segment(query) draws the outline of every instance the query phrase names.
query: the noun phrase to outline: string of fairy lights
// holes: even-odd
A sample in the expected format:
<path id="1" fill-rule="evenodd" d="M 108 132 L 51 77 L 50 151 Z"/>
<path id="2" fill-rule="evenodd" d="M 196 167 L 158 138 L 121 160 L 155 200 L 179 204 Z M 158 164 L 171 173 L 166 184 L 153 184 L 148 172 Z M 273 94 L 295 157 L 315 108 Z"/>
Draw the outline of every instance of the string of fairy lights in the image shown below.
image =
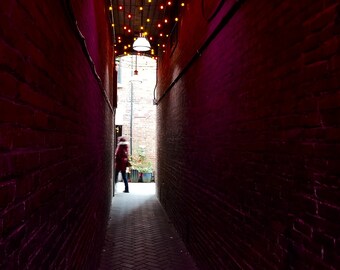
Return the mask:
<path id="1" fill-rule="evenodd" d="M 179 16 L 181 8 L 185 7 L 185 2 L 176 0 L 167 1 L 161 0 L 119 0 L 109 5 L 109 10 L 113 19 L 111 27 L 112 26 L 114 34 L 114 50 L 116 56 L 133 54 L 135 53 L 132 48 L 133 43 L 139 35 L 146 37 L 149 41 L 151 45 L 151 50 L 142 54 L 146 54 L 156 59 L 159 55 L 167 50 L 168 40 L 175 26 L 179 20 Z"/>

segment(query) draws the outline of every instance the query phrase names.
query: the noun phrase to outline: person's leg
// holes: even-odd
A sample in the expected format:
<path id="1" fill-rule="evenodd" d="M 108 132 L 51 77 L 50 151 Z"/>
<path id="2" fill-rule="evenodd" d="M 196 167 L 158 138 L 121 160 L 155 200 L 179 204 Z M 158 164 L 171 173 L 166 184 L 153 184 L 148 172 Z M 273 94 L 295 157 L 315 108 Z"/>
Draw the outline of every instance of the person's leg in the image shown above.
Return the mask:
<path id="1" fill-rule="evenodd" d="M 124 192 L 129 192 L 128 182 L 127 178 L 126 171 L 121 171 L 123 180 L 125 185 L 125 189 Z"/>

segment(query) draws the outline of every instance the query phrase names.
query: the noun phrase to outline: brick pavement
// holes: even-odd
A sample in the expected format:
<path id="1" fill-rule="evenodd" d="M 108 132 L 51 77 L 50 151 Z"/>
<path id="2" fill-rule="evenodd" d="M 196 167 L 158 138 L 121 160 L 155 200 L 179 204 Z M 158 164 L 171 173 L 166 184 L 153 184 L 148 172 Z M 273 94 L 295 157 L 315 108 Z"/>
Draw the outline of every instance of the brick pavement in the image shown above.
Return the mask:
<path id="1" fill-rule="evenodd" d="M 192 270 L 197 269 L 191 257 L 173 226 L 169 221 L 155 194 L 155 183 L 129 183 L 130 193 L 123 193 L 123 183 L 117 183 L 117 191 L 112 203 L 110 217 L 108 224 L 105 243 L 102 251 L 100 269 L 102 270 L 113 269 L 118 270 L 133 269 L 140 270 L 144 269 L 151 270 L 161 269 L 172 270 Z"/>

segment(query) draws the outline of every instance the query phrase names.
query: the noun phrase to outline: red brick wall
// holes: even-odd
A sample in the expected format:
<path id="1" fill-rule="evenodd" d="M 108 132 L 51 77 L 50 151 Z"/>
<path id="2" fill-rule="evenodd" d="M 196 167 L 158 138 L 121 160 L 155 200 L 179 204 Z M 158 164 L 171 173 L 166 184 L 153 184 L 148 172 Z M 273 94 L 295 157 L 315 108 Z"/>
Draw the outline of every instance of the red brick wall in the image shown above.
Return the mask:
<path id="1" fill-rule="evenodd" d="M 335 269 L 340 263 L 339 247 L 340 243 L 340 193 L 339 188 L 340 98 L 340 7 L 337 1 L 245 1 L 233 8 L 234 1 L 226 1 L 215 16 L 208 21 L 201 11 L 201 6 L 187 0 L 179 27 L 178 45 L 172 50 L 168 50 L 161 58 L 159 68 L 158 98 L 162 96 L 157 108 L 158 140 L 158 164 L 157 168 L 158 194 L 161 202 L 202 269 Z M 172 88 L 170 83 L 178 79 Z"/>
<path id="2" fill-rule="evenodd" d="M 0 269 L 96 269 L 112 195 L 112 134 L 114 97 L 111 35 L 104 1 L 77 1 L 72 1 L 73 9 L 68 1 L 2 1 L 0 12 L 0 222 Z M 84 41 L 78 33 L 72 13 L 76 16 L 79 28 L 85 38 L 88 51 L 85 50 Z M 95 31 L 96 37 L 90 37 Z"/>

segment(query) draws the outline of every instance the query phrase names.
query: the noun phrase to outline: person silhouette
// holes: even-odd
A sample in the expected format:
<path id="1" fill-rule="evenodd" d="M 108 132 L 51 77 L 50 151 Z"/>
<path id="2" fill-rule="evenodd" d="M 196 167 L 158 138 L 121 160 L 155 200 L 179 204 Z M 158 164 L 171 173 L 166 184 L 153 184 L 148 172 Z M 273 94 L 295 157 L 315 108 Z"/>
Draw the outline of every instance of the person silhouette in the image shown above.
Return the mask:
<path id="1" fill-rule="evenodd" d="M 124 137 L 119 137 L 117 147 L 115 153 L 115 184 L 116 184 L 118 180 L 118 175 L 120 171 L 124 182 L 125 188 L 124 192 L 129 194 L 129 189 L 127 177 L 126 173 L 126 169 L 128 165 L 128 161 L 129 157 L 128 152 L 128 143 Z"/>

